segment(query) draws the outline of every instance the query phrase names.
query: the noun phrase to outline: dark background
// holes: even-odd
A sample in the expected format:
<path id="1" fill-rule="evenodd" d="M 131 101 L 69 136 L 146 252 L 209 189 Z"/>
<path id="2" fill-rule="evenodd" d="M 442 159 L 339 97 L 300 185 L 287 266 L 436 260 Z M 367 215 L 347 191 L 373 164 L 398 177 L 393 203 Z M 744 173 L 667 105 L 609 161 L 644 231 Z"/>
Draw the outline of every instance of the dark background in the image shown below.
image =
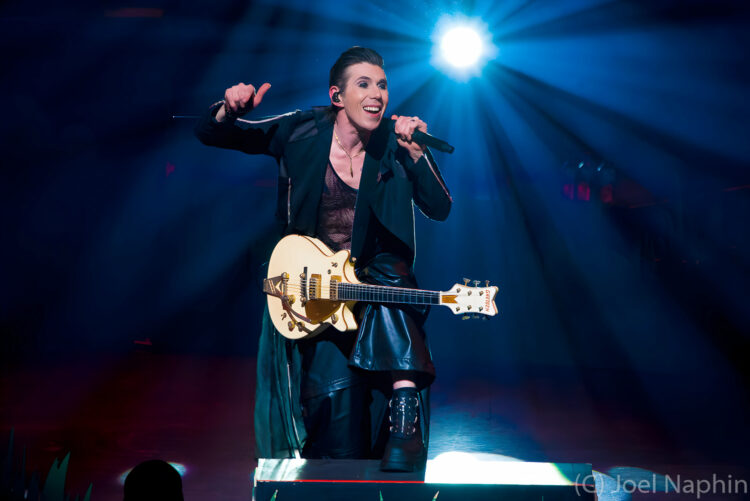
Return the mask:
<path id="1" fill-rule="evenodd" d="M 721 457 L 731 457 L 747 444 L 750 316 L 748 305 L 750 188 L 749 9 L 745 1 L 592 1 L 308 2 L 183 2 L 151 0 L 142 5 L 113 2 L 62 4 L 7 2 L 0 9 L 2 128 L 0 295 L 1 358 L 6 367 L 23 368 L 50 361 L 125 356 L 138 348 L 173 355 L 255 357 L 263 297 L 259 287 L 260 266 L 274 242 L 275 165 L 272 159 L 205 147 L 192 136 L 193 119 L 172 116 L 200 114 L 233 83 L 273 84 L 257 114 L 266 115 L 327 103 L 328 70 L 340 52 L 354 44 L 373 47 L 384 56 L 391 94 L 390 112 L 424 117 L 432 132 L 456 145 L 455 155 L 436 154 L 455 201 L 449 221 L 435 224 L 417 215 L 418 273 L 422 287 L 445 290 L 465 276 L 499 285 L 499 316 L 486 322 L 463 322 L 437 307 L 427 323 L 440 384 L 461 380 L 515 382 L 534 374 L 574 374 L 594 398 L 612 398 L 628 409 L 639 408 Z M 474 79 L 457 82 L 431 65 L 432 31 L 441 15 L 454 12 L 482 18 L 499 52 Z"/>

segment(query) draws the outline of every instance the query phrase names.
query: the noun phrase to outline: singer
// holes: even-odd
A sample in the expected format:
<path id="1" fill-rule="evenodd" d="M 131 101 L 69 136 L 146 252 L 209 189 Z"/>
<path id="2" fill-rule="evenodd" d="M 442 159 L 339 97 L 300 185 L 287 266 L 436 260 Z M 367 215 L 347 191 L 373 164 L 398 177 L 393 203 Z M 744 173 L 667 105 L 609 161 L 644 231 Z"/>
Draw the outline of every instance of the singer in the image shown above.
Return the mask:
<path id="1" fill-rule="evenodd" d="M 453 201 L 429 150 L 411 139 L 415 130 L 427 131 L 427 124 L 417 117 L 393 115 L 385 120 L 389 94 L 382 56 L 370 48 L 353 47 L 342 53 L 330 70 L 328 95 L 331 105 L 267 118 L 241 118 L 259 105 L 271 87 L 268 82 L 257 88 L 241 83 L 226 89 L 223 101 L 213 104 L 197 126 L 196 135 L 204 144 L 275 157 L 280 169 L 276 214 L 284 233 L 316 236 L 334 250 L 349 249 L 355 261 L 357 278 L 366 283 L 405 287 L 418 287 L 413 271 L 415 252 L 413 203 L 429 218 L 440 221 L 447 219 Z M 293 342 L 276 333 L 266 314 L 259 346 L 255 413 L 255 435 L 258 457 L 353 458 L 380 459 L 383 471 L 412 471 L 425 467 L 429 429 L 429 387 L 436 376 L 423 327 L 429 308 L 360 303 L 358 332 L 342 333 L 330 328 L 314 338 Z"/>

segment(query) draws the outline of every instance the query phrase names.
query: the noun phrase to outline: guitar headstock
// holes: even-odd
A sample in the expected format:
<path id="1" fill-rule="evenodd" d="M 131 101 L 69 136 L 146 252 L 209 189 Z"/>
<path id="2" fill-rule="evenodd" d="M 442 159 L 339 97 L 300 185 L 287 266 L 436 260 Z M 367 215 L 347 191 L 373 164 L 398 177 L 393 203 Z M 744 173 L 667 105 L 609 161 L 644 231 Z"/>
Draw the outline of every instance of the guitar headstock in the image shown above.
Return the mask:
<path id="1" fill-rule="evenodd" d="M 454 314 L 459 314 L 464 315 L 464 318 L 475 316 L 475 318 L 493 316 L 497 314 L 497 308 L 494 300 L 498 290 L 498 286 L 489 286 L 489 281 L 485 281 L 485 285 L 481 288 L 479 280 L 473 280 L 473 286 L 469 285 L 470 279 L 464 279 L 464 284 L 455 284 L 449 291 L 440 293 L 440 304 L 449 307 Z"/>

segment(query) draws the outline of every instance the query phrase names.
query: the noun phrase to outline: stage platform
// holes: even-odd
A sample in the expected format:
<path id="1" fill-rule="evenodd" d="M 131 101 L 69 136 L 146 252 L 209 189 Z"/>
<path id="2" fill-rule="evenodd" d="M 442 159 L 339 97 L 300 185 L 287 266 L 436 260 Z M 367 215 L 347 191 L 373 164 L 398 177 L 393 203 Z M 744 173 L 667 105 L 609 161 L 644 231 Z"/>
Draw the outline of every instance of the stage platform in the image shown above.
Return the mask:
<path id="1" fill-rule="evenodd" d="M 345 500 L 398 501 L 402 500 L 445 501 L 487 501 L 500 499 L 510 501 L 578 501 L 595 500 L 595 487 L 590 464 L 551 463 L 496 460 L 501 456 L 452 452 L 440 455 L 436 459 L 428 461 L 425 470 L 413 473 L 386 473 L 379 470 L 379 461 L 355 460 L 260 459 L 255 471 L 253 495 L 254 501 L 320 500 L 333 501 Z"/>

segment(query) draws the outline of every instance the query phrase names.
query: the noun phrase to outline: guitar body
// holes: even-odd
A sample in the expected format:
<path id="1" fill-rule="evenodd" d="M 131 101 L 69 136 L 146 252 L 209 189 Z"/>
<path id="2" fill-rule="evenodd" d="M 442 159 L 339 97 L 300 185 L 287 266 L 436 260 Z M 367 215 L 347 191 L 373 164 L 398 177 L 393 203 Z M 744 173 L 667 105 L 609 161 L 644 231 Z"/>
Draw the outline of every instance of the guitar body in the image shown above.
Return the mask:
<path id="1" fill-rule="evenodd" d="M 268 277 L 264 284 L 264 290 L 267 294 L 269 314 L 275 328 L 287 338 L 296 339 L 315 335 L 329 325 L 341 331 L 356 330 L 358 326 L 351 308 L 355 301 L 339 301 L 331 297 L 330 282 L 359 284 L 355 274 L 349 251 L 343 250 L 335 253 L 316 238 L 299 235 L 288 235 L 279 241 L 271 256 L 268 267 Z"/>

